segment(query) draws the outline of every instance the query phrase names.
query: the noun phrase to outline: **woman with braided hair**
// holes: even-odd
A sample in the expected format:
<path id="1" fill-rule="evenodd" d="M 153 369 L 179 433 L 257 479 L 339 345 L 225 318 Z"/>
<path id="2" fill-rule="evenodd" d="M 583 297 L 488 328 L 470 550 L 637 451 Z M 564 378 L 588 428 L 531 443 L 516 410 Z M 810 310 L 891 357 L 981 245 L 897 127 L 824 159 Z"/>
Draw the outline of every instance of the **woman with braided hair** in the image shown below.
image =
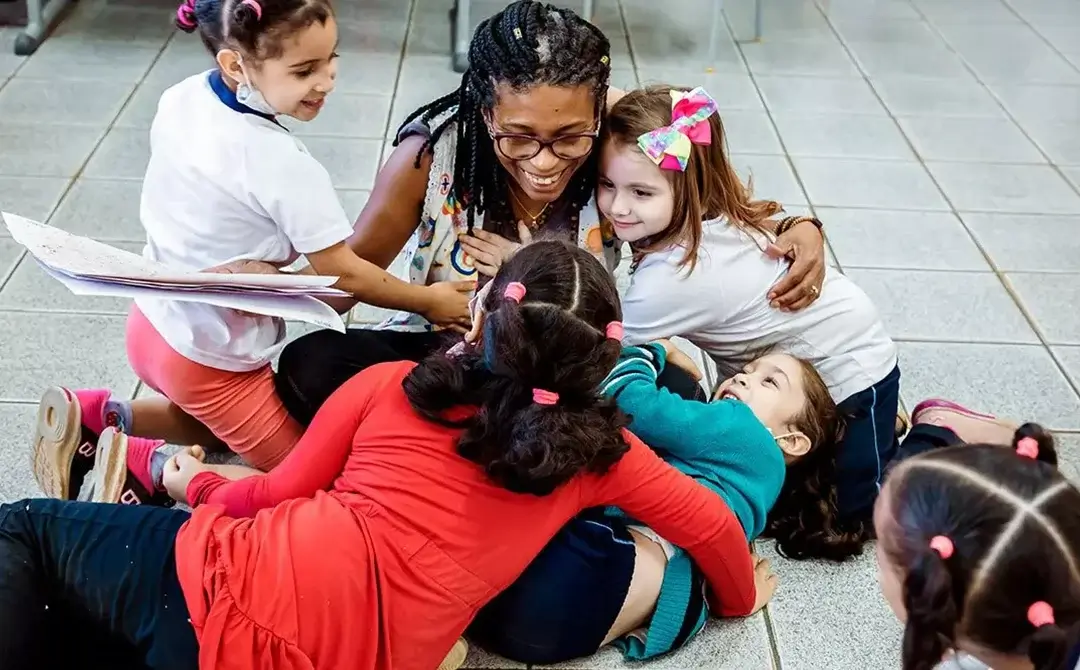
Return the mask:
<path id="1" fill-rule="evenodd" d="M 519 0 L 478 25 L 469 50 L 470 65 L 457 89 L 412 112 L 399 130 L 394 151 L 379 174 L 368 202 L 358 219 L 349 246 L 362 257 L 386 269 L 403 250 L 409 279 L 413 284 L 430 284 L 446 280 L 473 280 L 482 285 L 521 244 L 533 238 L 558 239 L 584 247 L 613 272 L 619 263 L 619 248 L 613 234 L 602 225 L 593 198 L 597 177 L 595 143 L 607 105 L 617 92 L 608 90 L 611 66 L 609 42 L 602 32 L 573 12 L 532 0 Z M 395 313 L 377 329 L 354 328 L 343 334 L 323 330 L 303 337 L 284 348 L 276 379 L 277 389 L 291 415 L 306 425 L 331 393 L 360 370 L 383 361 L 418 360 L 450 343 L 452 330 L 437 330 L 419 314 Z M 823 273 L 823 240 L 817 228 L 809 222 L 783 234 L 777 244 L 796 258 L 787 277 L 772 290 L 779 305 L 798 309 L 812 302 Z M 459 323 L 457 329 L 464 332 L 469 324 Z"/>

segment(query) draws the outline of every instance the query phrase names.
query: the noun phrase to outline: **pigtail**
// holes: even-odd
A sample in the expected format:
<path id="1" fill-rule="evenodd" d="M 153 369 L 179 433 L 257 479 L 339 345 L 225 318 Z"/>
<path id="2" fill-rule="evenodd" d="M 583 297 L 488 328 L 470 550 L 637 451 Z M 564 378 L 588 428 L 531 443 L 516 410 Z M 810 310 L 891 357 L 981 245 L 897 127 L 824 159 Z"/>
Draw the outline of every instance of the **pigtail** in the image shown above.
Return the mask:
<path id="1" fill-rule="evenodd" d="M 1019 455 L 1053 465 L 1056 469 L 1058 462 L 1055 441 L 1052 435 L 1039 424 L 1029 422 L 1022 425 L 1015 433 L 1012 440 L 1012 447 Z"/>
<path id="2" fill-rule="evenodd" d="M 176 13 L 175 24 L 176 28 L 188 34 L 193 33 L 198 27 L 198 23 L 195 6 L 195 0 L 185 0 L 177 9 Z"/>
<path id="3" fill-rule="evenodd" d="M 914 558 L 904 582 L 904 604 L 908 616 L 903 638 L 902 661 L 903 670 L 932 670 L 940 663 L 945 652 L 952 646 L 959 617 L 952 577 L 947 564 L 948 558 L 952 553 L 950 541 L 945 549 L 933 549 L 929 545 Z"/>
<path id="4" fill-rule="evenodd" d="M 1027 655 L 1035 670 L 1074 670 L 1066 665 L 1072 648 L 1080 643 L 1080 623 L 1069 628 L 1062 628 L 1055 624 L 1047 624 L 1037 628 L 1030 638 Z"/>

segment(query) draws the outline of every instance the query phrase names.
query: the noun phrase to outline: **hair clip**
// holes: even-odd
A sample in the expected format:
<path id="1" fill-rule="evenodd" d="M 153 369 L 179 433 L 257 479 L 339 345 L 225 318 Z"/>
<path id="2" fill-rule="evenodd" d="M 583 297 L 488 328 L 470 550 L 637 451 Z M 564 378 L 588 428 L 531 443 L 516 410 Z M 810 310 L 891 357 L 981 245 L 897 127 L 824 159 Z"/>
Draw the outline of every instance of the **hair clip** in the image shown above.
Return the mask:
<path id="1" fill-rule="evenodd" d="M 1017 442 L 1016 449 L 1016 453 L 1024 458 L 1037 459 L 1039 451 L 1038 441 L 1032 437 L 1024 437 Z"/>
<path id="2" fill-rule="evenodd" d="M 607 55 L 603 55 L 600 59 L 601 64 L 608 64 L 610 59 Z"/>
<path id="3" fill-rule="evenodd" d="M 950 538 L 943 535 L 937 535 L 930 540 L 929 545 L 932 550 L 939 554 L 944 561 L 948 559 L 954 554 L 954 545 Z"/>
<path id="4" fill-rule="evenodd" d="M 520 28 L 516 27 L 513 30 L 513 34 L 515 38 L 519 40 L 523 38 L 523 34 Z"/>
<path id="5" fill-rule="evenodd" d="M 624 327 L 621 321 L 613 321 L 608 323 L 605 330 L 606 337 L 621 342 L 624 336 Z"/>
<path id="6" fill-rule="evenodd" d="M 262 16 L 262 8 L 260 4 L 255 0 L 241 0 L 241 5 L 250 7 L 256 15 L 256 20 L 261 20 Z"/>
<path id="7" fill-rule="evenodd" d="M 540 405 L 556 405 L 559 399 L 559 394 L 554 392 L 538 388 L 533 388 L 533 402 Z"/>
<path id="8" fill-rule="evenodd" d="M 1044 601 L 1037 601 L 1028 608 L 1027 617 L 1030 623 L 1037 628 L 1047 625 L 1051 625 L 1055 623 L 1054 613 L 1051 605 Z"/>
<path id="9" fill-rule="evenodd" d="M 526 293 L 526 288 L 521 282 L 511 282 L 506 285 L 502 295 L 507 299 L 519 304 Z"/>

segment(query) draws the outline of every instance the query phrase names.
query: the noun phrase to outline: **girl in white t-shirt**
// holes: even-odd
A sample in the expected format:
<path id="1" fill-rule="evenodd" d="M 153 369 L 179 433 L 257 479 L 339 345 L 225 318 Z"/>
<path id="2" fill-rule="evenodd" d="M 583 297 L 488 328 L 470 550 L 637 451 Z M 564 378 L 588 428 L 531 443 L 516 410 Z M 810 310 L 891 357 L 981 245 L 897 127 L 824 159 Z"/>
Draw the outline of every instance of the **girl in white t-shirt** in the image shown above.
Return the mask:
<path id="1" fill-rule="evenodd" d="M 177 11 L 177 26 L 187 32 L 197 31 L 216 61 L 215 69 L 180 82 L 162 94 L 150 132 L 151 154 L 143 186 L 140 215 L 148 237 L 144 256 L 180 269 L 271 273 L 305 255 L 314 273 L 339 277 L 335 286 L 372 305 L 420 313 L 432 323 L 459 327 L 468 323 L 468 301 L 474 283 L 455 281 L 424 287 L 403 282 L 354 254 L 346 242 L 354 230 L 340 204 L 328 172 L 278 120 L 281 115 L 308 122 L 317 116 L 336 83 L 338 30 L 329 0 L 187 0 Z M 270 469 L 290 451 L 304 429 L 288 415 L 275 390 L 270 361 L 284 345 L 284 321 L 198 303 L 139 298 L 131 311 L 126 332 L 129 362 L 145 384 L 166 396 L 127 403 L 102 390 L 49 389 L 43 397 L 34 447 L 34 471 L 46 494 L 73 499 L 93 466 L 94 500 L 145 502 L 160 492 L 151 473 L 156 449 L 164 439 L 177 444 L 222 442 L 256 468 Z M 118 428 L 99 440 L 107 425 Z"/>
<path id="2" fill-rule="evenodd" d="M 865 524 L 869 519 L 886 463 L 896 451 L 895 427 L 899 390 L 897 351 L 869 298 L 846 277 L 829 267 L 819 288 L 820 298 L 799 311 L 783 311 L 768 304 L 767 291 L 785 272 L 788 261 L 763 254 L 775 237 L 759 224 L 782 209 L 776 202 L 753 200 L 726 157 L 724 131 L 713 100 L 700 88 L 688 91 L 662 86 L 630 92 L 613 107 L 604 126 L 598 205 L 619 238 L 629 243 L 634 253 L 630 286 L 624 298 L 624 321 L 628 345 L 676 336 L 684 337 L 708 353 L 725 373 L 734 372 L 765 350 L 776 348 L 814 363 L 847 421 L 847 433 L 837 459 L 838 506 L 842 519 Z M 781 230 L 800 220 L 793 217 L 781 223 Z"/>

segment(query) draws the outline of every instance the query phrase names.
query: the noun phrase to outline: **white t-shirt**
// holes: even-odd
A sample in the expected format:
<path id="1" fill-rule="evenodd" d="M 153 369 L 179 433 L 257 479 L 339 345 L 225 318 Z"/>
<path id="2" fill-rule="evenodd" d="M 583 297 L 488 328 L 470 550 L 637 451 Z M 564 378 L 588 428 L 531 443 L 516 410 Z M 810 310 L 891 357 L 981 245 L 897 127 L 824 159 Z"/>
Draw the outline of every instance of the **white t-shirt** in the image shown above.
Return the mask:
<path id="1" fill-rule="evenodd" d="M 163 92 L 150 133 L 151 155 L 142 190 L 140 216 L 148 238 L 143 256 L 177 268 L 195 271 L 242 259 L 288 264 L 300 254 L 321 251 L 350 237 L 353 228 L 339 201 L 328 173 L 288 131 L 264 116 L 245 110 L 221 83 L 220 76 L 212 72 L 193 76 Z M 245 371 L 262 368 L 284 346 L 285 326 L 280 318 L 245 314 L 205 304 L 141 298 L 137 306 L 174 350 L 193 361 L 222 370 Z"/>
<path id="2" fill-rule="evenodd" d="M 838 403 L 882 380 L 897 364 L 897 348 L 885 330 L 875 306 L 860 288 L 834 268 L 827 268 L 821 296 L 802 311 L 784 312 L 770 307 L 767 297 L 769 289 L 787 273 L 788 262 L 769 258 L 761 251 L 767 243 L 763 236 L 754 236 L 723 220 L 705 221 L 697 263 L 691 273 L 688 266 L 676 267 L 685 255 L 682 247 L 647 255 L 635 270 L 623 302 L 626 343 L 635 344 L 681 335 L 714 358 L 723 377 L 731 376 L 763 350 L 774 348 L 812 362 L 826 383 L 834 400 Z"/>

